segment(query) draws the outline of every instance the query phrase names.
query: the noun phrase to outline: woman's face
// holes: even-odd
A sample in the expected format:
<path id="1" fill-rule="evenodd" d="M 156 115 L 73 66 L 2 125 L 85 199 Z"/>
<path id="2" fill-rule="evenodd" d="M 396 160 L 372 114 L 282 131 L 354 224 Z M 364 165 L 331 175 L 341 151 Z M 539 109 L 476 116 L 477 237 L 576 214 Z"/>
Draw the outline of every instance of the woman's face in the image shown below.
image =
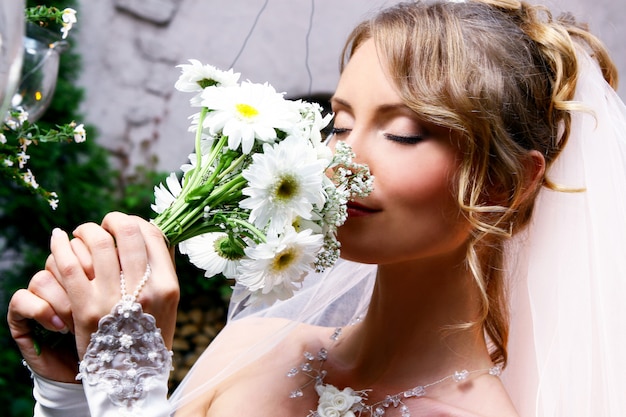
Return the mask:
<path id="1" fill-rule="evenodd" d="M 357 161 L 368 165 L 374 177 L 374 190 L 370 196 L 349 205 L 347 222 L 339 229 L 338 237 L 342 245 L 342 257 L 360 262 L 381 264 L 407 262 L 458 252 L 467 240 L 470 228 L 457 205 L 454 190 L 454 175 L 459 166 L 460 151 L 449 130 L 421 122 L 415 113 L 404 105 L 396 89 L 388 78 L 386 70 L 379 60 L 373 40 L 368 40 L 357 49 L 342 73 L 332 104 L 335 113 L 334 132 L 331 145 L 337 141 L 344 141 L 351 145 L 357 156 Z"/>

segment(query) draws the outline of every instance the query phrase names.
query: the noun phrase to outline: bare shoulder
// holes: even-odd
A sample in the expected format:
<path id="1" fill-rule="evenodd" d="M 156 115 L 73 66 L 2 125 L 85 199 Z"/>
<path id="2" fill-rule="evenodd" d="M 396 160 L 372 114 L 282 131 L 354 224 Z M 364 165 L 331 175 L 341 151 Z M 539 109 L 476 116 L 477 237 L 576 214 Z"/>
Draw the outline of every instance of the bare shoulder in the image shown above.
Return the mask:
<path id="1" fill-rule="evenodd" d="M 504 386 L 499 378 L 491 375 L 485 374 L 472 379 L 467 383 L 461 384 L 455 389 L 456 393 L 452 396 L 451 400 L 459 410 L 466 412 L 468 417 L 519 417 L 519 416 Z M 466 415 L 461 412 L 459 415 Z"/>
<path id="2" fill-rule="evenodd" d="M 278 416 L 275 410 L 285 410 L 285 416 L 297 414 L 289 414 L 292 406 L 297 405 L 288 396 L 302 382 L 287 377 L 288 370 L 302 362 L 304 349 L 320 349 L 332 333 L 332 329 L 296 323 L 284 319 L 250 318 L 231 323 L 222 331 L 199 360 L 192 371 L 188 384 L 190 392 L 192 387 L 203 386 L 202 393 L 177 412 L 176 417 L 195 417 L 232 415 L 237 414 L 262 416 L 267 415 Z"/>

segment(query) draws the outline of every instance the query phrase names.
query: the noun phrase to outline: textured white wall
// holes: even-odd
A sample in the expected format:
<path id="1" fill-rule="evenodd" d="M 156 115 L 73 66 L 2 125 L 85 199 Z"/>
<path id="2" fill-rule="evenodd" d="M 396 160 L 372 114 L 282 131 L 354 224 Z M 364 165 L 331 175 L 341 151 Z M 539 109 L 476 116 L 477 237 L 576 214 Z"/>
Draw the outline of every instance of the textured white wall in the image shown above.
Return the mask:
<path id="1" fill-rule="evenodd" d="M 155 156 L 160 170 L 176 170 L 192 148 L 192 136 L 187 132 L 188 116 L 194 112 L 188 105 L 189 96 L 174 90 L 173 85 L 180 72 L 175 66 L 192 58 L 226 69 L 233 63 L 266 0 L 80 0 L 78 47 L 84 58 L 84 68 L 81 84 L 87 89 L 83 110 L 87 122 L 98 127 L 100 143 L 121 155 L 122 166 L 147 165 Z M 311 81 L 307 69 L 307 35 L 312 8 L 310 0 L 267 0 L 267 4 L 244 50 L 235 63 L 235 70 L 242 73 L 242 78 L 258 82 L 268 81 L 279 90 L 294 96 L 314 92 L 332 92 L 337 81 L 339 52 L 350 29 L 369 13 L 398 0 L 316 0 L 309 38 L 308 63 L 311 73 Z M 550 0 L 549 6 L 555 10 L 567 9 L 590 23 L 592 30 L 605 40 L 626 77 L 626 27 L 624 23 L 623 0 Z M 626 90 L 626 80 L 620 91 L 624 98 Z"/>

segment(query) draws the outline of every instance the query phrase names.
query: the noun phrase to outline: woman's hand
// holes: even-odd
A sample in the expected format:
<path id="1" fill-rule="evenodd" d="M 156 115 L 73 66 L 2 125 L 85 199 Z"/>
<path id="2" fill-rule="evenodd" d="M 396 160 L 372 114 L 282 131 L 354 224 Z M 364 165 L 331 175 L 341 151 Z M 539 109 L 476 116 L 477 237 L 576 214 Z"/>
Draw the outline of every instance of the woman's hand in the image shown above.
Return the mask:
<path id="1" fill-rule="evenodd" d="M 179 289 L 170 253 L 159 230 L 149 223 L 137 217 L 112 212 L 106 216 L 100 226 L 93 223 L 82 224 L 74 232 L 74 238 L 70 240 L 66 233 L 56 229 L 51 240 L 51 254 L 46 264 L 46 269 L 35 275 L 27 290 L 18 291 L 11 301 L 9 311 L 9 323 L 12 334 L 31 368 L 42 376 L 59 381 L 72 381 L 77 372 L 77 360 L 83 357 L 92 333 L 96 331 L 99 319 L 110 312 L 112 308 L 120 299 L 120 272 L 124 270 L 127 292 L 132 294 L 143 276 L 148 262 L 153 272 L 138 296 L 138 300 L 142 305 L 145 312 L 154 316 L 168 348 L 172 345 L 179 294 Z M 75 335 L 75 345 L 78 356 L 71 364 L 68 360 L 66 352 L 53 352 L 48 348 L 42 348 L 41 355 L 37 356 L 33 348 L 31 326 L 28 319 L 33 319 L 49 330 L 68 330 Z"/>

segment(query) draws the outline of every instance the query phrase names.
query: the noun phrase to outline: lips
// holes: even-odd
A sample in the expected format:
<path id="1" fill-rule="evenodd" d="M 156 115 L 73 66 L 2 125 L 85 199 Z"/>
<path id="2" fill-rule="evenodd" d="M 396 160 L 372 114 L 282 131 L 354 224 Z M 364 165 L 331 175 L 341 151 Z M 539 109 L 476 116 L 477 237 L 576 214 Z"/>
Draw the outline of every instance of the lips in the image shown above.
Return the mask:
<path id="1" fill-rule="evenodd" d="M 371 208 L 359 203 L 355 202 L 348 202 L 347 207 L 348 218 L 361 217 L 371 215 L 380 211 L 381 210 Z"/>

